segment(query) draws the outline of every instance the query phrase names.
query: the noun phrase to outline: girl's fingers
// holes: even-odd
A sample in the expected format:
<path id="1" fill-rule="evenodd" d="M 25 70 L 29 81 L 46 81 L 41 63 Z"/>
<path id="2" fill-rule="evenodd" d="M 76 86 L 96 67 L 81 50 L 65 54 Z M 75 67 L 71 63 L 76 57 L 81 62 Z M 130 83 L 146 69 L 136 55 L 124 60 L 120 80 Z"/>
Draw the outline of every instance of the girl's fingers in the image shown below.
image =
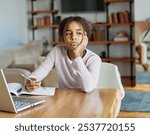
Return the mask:
<path id="1" fill-rule="evenodd" d="M 26 90 L 34 90 L 40 87 L 36 85 L 29 85 L 25 87 L 28 89 Z"/>
<path id="2" fill-rule="evenodd" d="M 32 81 L 28 80 L 25 85 L 26 89 L 29 90 L 34 90 L 41 86 L 41 82 L 37 82 L 35 78 L 34 81 L 32 78 Z"/>
<path id="3" fill-rule="evenodd" d="M 85 49 L 88 43 L 88 39 L 86 35 L 83 37 L 83 42 L 82 40 L 83 46 L 83 51 Z"/>

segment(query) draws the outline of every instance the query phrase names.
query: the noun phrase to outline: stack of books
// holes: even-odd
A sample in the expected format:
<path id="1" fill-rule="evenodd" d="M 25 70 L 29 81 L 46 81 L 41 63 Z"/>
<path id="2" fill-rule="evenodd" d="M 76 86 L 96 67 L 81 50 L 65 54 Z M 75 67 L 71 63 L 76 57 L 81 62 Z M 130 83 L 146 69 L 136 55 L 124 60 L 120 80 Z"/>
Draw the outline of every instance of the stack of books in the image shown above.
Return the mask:
<path id="1" fill-rule="evenodd" d="M 128 41 L 129 39 L 128 35 L 125 31 L 121 31 L 117 33 L 113 39 L 115 41 Z"/>
<path id="2" fill-rule="evenodd" d="M 129 12 L 126 10 L 122 12 L 114 12 L 110 14 L 109 19 L 109 23 L 128 23 L 129 21 Z"/>
<path id="3" fill-rule="evenodd" d="M 36 24 L 39 26 L 46 26 L 51 24 L 51 20 L 50 16 L 45 16 L 43 17 L 37 17 L 36 20 Z"/>

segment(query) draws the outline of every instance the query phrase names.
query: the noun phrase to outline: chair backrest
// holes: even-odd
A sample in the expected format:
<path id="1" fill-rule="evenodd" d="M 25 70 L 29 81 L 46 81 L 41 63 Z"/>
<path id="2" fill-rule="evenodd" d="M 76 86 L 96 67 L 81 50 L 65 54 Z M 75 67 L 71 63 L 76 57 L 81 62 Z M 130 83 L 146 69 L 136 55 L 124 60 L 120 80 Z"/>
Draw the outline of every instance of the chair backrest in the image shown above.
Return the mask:
<path id="1" fill-rule="evenodd" d="M 101 64 L 100 71 L 99 79 L 98 84 L 98 88 L 114 88 L 120 90 L 121 90 L 121 97 L 123 98 L 125 93 L 124 90 L 123 86 L 121 82 L 121 79 L 120 74 L 118 70 L 118 67 L 114 64 L 102 62 Z"/>

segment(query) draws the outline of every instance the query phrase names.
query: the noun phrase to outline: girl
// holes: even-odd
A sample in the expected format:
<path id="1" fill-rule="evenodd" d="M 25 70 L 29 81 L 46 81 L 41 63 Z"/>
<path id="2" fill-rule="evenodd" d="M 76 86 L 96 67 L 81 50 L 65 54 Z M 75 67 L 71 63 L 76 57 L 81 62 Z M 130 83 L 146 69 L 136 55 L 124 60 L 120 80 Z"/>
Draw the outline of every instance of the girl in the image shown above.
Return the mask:
<path id="1" fill-rule="evenodd" d="M 98 82 L 100 69 L 101 61 L 100 57 L 91 51 L 87 49 L 86 48 L 88 43 L 88 39 L 91 35 L 92 25 L 85 19 L 81 17 L 77 16 L 73 17 L 69 17 L 64 19 L 60 24 L 59 28 L 59 32 L 60 38 L 64 41 L 65 45 L 63 46 L 58 45 L 54 47 L 53 48 L 49 53 L 42 64 L 28 77 L 34 81 L 28 80 L 26 82 L 26 88 L 29 90 L 33 90 L 40 86 L 41 84 L 42 79 L 46 77 L 51 70 L 51 69 L 56 68 L 57 73 L 58 77 L 58 87 L 61 88 L 79 88 L 83 91 L 85 92 L 89 92 L 96 88 Z"/>

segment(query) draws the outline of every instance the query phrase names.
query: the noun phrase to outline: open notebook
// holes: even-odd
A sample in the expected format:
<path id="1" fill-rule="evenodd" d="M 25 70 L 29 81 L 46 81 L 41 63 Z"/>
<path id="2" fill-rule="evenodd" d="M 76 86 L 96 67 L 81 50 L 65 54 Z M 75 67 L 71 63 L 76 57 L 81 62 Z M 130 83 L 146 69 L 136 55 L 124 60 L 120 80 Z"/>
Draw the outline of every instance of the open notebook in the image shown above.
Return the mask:
<path id="1" fill-rule="evenodd" d="M 30 95 L 45 96 L 53 96 L 55 93 L 55 88 L 53 87 L 40 87 L 37 89 L 32 91 L 28 91 L 24 88 L 23 84 L 17 83 L 8 83 L 8 88 L 11 93 L 17 96 L 25 94 Z"/>

